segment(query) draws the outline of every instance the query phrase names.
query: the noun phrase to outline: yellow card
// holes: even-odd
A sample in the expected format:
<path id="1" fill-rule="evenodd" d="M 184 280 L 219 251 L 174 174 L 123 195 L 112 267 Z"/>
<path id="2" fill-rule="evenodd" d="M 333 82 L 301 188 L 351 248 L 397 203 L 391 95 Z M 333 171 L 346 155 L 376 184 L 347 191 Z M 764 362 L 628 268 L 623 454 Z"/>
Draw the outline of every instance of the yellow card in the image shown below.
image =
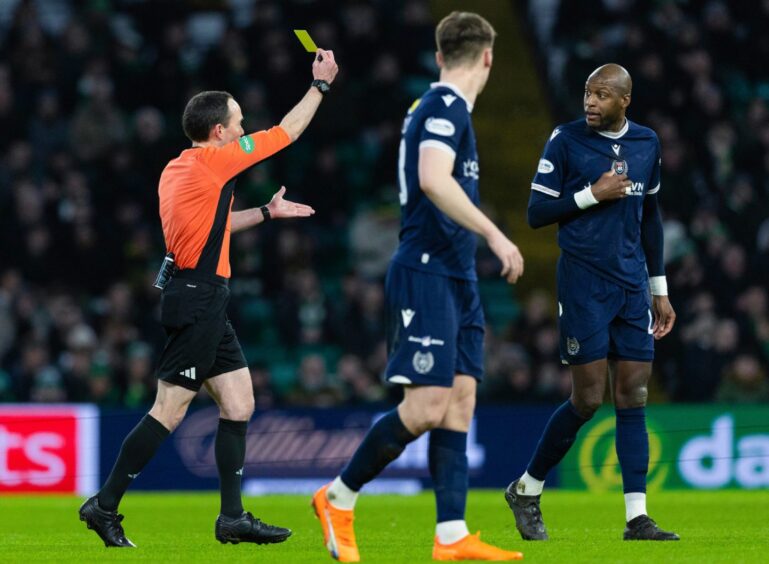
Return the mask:
<path id="1" fill-rule="evenodd" d="M 301 43 L 307 52 L 316 52 L 318 48 L 315 43 L 310 36 L 307 30 L 299 30 L 295 29 L 294 32 Z"/>

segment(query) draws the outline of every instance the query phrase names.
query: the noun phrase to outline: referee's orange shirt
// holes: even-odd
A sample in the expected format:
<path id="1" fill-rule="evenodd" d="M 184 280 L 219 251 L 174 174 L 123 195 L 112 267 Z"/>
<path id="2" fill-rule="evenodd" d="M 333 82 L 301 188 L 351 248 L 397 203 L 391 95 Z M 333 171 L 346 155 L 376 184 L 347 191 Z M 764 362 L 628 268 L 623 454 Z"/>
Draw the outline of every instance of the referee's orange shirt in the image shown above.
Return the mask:
<path id="1" fill-rule="evenodd" d="M 280 151 L 291 143 L 289 135 L 279 125 L 267 130 L 246 135 L 222 147 L 194 147 L 183 151 L 179 157 L 169 162 L 161 175 L 158 188 L 161 220 L 167 252 L 174 252 L 176 266 L 181 269 L 193 269 L 205 275 L 214 275 L 226 278 L 231 276 L 229 257 L 231 226 L 230 212 L 232 206 L 235 177 L 246 169 Z"/>

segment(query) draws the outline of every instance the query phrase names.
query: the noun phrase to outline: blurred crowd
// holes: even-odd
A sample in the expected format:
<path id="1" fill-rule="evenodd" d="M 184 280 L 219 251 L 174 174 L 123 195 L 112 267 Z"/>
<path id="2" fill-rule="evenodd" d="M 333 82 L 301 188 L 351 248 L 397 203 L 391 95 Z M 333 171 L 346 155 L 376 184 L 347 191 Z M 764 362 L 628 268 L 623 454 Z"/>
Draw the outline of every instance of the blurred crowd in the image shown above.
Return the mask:
<path id="1" fill-rule="evenodd" d="M 251 0 L 77 2 L 73 0 L 11 0 L 0 2 L 0 175 L 0 401 L 93 402 L 116 407 L 143 407 L 155 397 L 154 364 L 165 338 L 158 320 L 158 292 L 150 286 L 165 251 L 157 211 L 157 180 L 165 164 L 187 146 L 179 121 L 188 97 L 203 89 L 230 90 L 243 107 L 247 131 L 271 127 L 300 97 L 309 85 L 311 59 L 290 30 L 307 27 L 318 45 L 342 52 L 338 82 L 300 142 L 243 175 L 237 183 L 234 210 L 263 204 L 284 184 L 290 199 L 311 204 L 318 213 L 310 220 L 273 222 L 233 236 L 230 314 L 250 365 L 258 408 L 280 405 L 324 406 L 392 401 L 400 391 L 380 384 L 386 356 L 382 279 L 397 238 L 399 220 L 395 180 L 399 128 L 405 108 L 435 80 L 433 20 L 426 0 L 356 2 Z M 741 42 L 766 54 L 767 1 L 748 15 L 719 3 L 656 3 L 654 11 L 632 2 L 594 0 L 593 26 L 570 28 L 572 3 L 549 0 L 550 13 L 530 13 L 542 34 L 539 52 L 553 81 L 554 103 L 566 117 L 578 113 L 583 77 L 608 55 L 628 66 L 636 79 L 631 117 L 656 128 L 663 142 L 663 189 L 671 294 L 681 325 L 658 348 L 663 400 L 766 400 L 769 333 L 767 302 L 769 121 L 759 59 L 738 66 Z M 558 401 L 570 394 L 568 370 L 560 365 L 552 296 L 536 291 L 519 302 L 497 278 L 488 250 L 480 249 L 481 290 L 487 313 L 486 380 L 480 391 L 482 402 Z M 713 41 L 730 48 L 707 49 Z"/>
<path id="2" fill-rule="evenodd" d="M 629 118 L 657 130 L 662 146 L 662 186 L 660 197 L 664 218 L 666 263 L 670 297 L 679 318 L 674 332 L 657 344 L 657 377 L 665 396 L 678 401 L 769 401 L 769 74 L 765 63 L 769 58 L 769 1 L 731 2 L 720 0 L 648 1 L 640 0 L 586 0 L 579 2 L 540 0 L 527 3 L 541 62 L 548 77 L 552 101 L 563 121 L 580 116 L 584 79 L 600 64 L 613 61 L 626 67 L 634 78 Z"/>

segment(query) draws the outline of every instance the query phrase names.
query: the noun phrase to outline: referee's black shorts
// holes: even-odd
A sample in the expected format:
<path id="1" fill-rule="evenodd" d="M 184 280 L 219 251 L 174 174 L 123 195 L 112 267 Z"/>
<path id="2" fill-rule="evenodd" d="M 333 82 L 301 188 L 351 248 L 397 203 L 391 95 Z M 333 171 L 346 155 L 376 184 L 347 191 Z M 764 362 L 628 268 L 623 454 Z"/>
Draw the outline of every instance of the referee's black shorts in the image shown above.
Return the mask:
<path id="1" fill-rule="evenodd" d="M 161 320 L 167 335 L 167 341 L 158 363 L 157 376 L 161 380 L 198 392 L 206 379 L 245 367 L 247 363 L 234 330 L 226 314 L 230 293 L 226 283 L 209 282 L 190 276 L 185 276 L 185 270 L 173 277 L 161 294 Z"/>

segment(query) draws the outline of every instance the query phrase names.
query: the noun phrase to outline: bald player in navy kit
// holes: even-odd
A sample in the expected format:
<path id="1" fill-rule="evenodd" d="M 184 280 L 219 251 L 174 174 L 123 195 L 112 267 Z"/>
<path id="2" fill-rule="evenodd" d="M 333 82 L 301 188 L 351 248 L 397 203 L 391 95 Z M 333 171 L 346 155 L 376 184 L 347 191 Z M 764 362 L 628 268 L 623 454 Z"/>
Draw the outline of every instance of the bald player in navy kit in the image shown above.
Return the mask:
<path id="1" fill-rule="evenodd" d="M 616 413 L 616 449 L 622 472 L 626 506 L 625 540 L 678 540 L 678 535 L 661 530 L 646 513 L 646 495 L 649 449 L 645 418 L 647 387 L 654 355 L 654 340 L 664 337 L 672 328 L 676 316 L 668 300 L 663 258 L 663 232 L 657 197 L 660 187 L 660 145 L 655 131 L 628 120 L 625 115 L 631 99 L 632 81 L 625 68 L 610 63 L 595 70 L 586 81 L 584 97 L 585 118 L 556 127 L 549 138 L 532 183 L 528 214 L 529 225 L 536 228 L 558 222 L 558 242 L 562 252 L 558 265 L 557 282 L 561 360 L 572 369 L 572 393 L 570 399 L 557 409 L 548 423 L 525 473 L 508 487 L 505 494 L 522 537 L 528 540 L 548 540 L 540 509 L 540 498 L 546 474 L 561 460 L 576 439 L 577 431 L 600 408 L 609 375 Z"/>

